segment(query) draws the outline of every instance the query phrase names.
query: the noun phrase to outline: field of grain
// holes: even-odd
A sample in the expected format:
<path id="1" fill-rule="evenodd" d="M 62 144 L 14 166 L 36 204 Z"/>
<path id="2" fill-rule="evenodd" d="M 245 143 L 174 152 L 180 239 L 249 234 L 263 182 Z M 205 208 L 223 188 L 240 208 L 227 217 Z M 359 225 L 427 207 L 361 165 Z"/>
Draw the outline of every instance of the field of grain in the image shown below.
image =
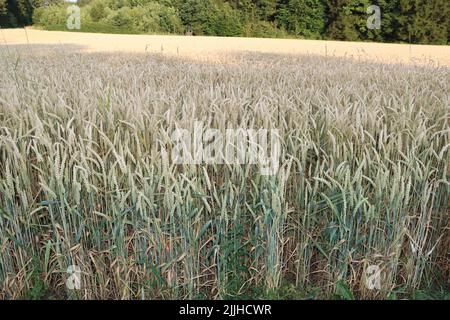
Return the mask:
<path id="1" fill-rule="evenodd" d="M 448 289 L 449 269 L 449 112 L 450 72 L 447 57 L 440 57 L 442 66 L 384 64 L 332 56 L 264 53 L 265 42 L 292 43 L 288 40 L 257 40 L 226 39 L 251 53 L 222 53 L 209 62 L 182 55 L 165 55 L 177 42 L 181 52 L 193 41 L 217 43 L 215 50 L 229 46 L 221 39 L 168 37 L 161 50 L 156 36 L 129 36 L 134 45 L 111 41 L 112 36 L 30 31 L 27 46 L 4 30 L 6 45 L 0 48 L 0 298 L 146 299 L 260 297 L 302 298 L 311 295 L 323 298 L 387 298 L 429 289 Z M 281 141 L 280 168 L 274 176 L 263 176 L 254 164 L 174 164 L 170 157 L 171 133 L 177 128 L 191 128 L 199 119 L 212 128 L 263 128 L 279 130 Z M 83 52 L 58 43 L 58 37 L 79 45 L 97 38 L 91 45 L 95 48 L 122 46 L 135 52 Z M 367 286 L 365 271 L 370 265 L 381 268 L 380 289 Z M 72 265 L 80 269 L 80 289 L 66 285 Z M 157 43 L 157 52 L 145 52 L 145 42 Z M 36 39 L 37 34 L 49 34 L 48 40 Z M 281 53 L 280 46 L 270 46 L 274 51 Z M 205 49 L 191 44 L 190 50 Z"/>
<path id="2" fill-rule="evenodd" d="M 54 31 L 45 31 L 29 28 L 25 29 L 6 29 L 0 30 L 0 44 L 30 45 L 59 45 L 62 49 L 66 45 L 71 45 L 70 50 L 89 52 L 109 52 L 113 51 L 143 53 L 162 53 L 198 59 L 219 59 L 222 54 L 253 52 L 279 54 L 293 54 L 314 55 L 352 58 L 359 61 L 390 63 L 418 64 L 450 66 L 450 46 L 414 45 L 374 43 L 328 41 L 281 39 L 241 38 L 163 35 L 130 35 L 85 33 Z"/>

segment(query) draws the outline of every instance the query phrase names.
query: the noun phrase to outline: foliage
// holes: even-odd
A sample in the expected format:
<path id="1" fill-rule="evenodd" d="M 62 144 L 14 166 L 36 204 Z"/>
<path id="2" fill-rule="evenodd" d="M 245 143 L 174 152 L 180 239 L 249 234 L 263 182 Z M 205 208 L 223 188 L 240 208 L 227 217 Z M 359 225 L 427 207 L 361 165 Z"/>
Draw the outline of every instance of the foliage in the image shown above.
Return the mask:
<path id="1" fill-rule="evenodd" d="M 66 25 L 67 17 L 66 6 L 55 5 L 54 6 L 44 7 L 40 7 L 34 10 L 33 21 L 38 25 L 46 27 L 50 27 L 54 25 Z"/>
<path id="2" fill-rule="evenodd" d="M 277 29 L 275 25 L 272 23 L 267 22 L 263 21 L 257 21 L 259 22 L 249 23 L 244 28 L 246 36 L 266 38 L 272 38 L 283 37 L 287 34 L 286 33 L 283 29 Z"/>
<path id="3" fill-rule="evenodd" d="M 295 37 L 315 39 L 328 39 L 362 41 L 406 42 L 428 44 L 448 44 L 450 25 L 448 19 L 450 12 L 450 2 L 446 0 L 431 0 L 427 1 L 411 0 L 80 0 L 81 12 L 89 12 L 89 17 L 83 21 L 93 26 L 98 22 L 103 26 L 109 23 L 113 29 L 120 28 L 122 32 L 182 34 L 189 30 L 195 35 L 277 37 Z M 49 29 L 55 21 L 53 5 L 62 6 L 62 0 L 0 0 L 0 27 L 24 26 L 33 23 Z M 381 10 L 381 29 L 369 30 L 367 26 L 368 15 L 367 10 L 369 5 L 378 5 Z M 39 10 L 40 14 L 32 15 L 34 10 Z M 52 14 L 41 14 L 48 9 Z M 41 18 L 32 20 L 32 16 Z M 44 21 L 47 16 L 50 20 Z"/>
<path id="4" fill-rule="evenodd" d="M 93 22 L 97 22 L 106 17 L 107 13 L 106 9 L 106 5 L 104 1 L 100 0 L 95 0 L 90 3 L 90 8 L 89 13 L 91 18 Z"/>
<path id="5" fill-rule="evenodd" d="M 450 25 L 449 21 L 450 11 L 450 2 L 446 0 L 429 0 L 425 1 L 413 0 L 398 0 L 398 7 L 401 14 L 398 16 L 397 21 L 398 28 L 396 34 L 398 39 L 406 42 L 410 41 L 414 43 L 422 43 L 445 44 L 448 42 Z"/>
<path id="6" fill-rule="evenodd" d="M 288 32 L 299 36 L 306 37 L 319 38 L 323 34 L 325 26 L 325 6 L 323 0 L 286 0 L 281 2 L 277 11 L 276 19 Z"/>

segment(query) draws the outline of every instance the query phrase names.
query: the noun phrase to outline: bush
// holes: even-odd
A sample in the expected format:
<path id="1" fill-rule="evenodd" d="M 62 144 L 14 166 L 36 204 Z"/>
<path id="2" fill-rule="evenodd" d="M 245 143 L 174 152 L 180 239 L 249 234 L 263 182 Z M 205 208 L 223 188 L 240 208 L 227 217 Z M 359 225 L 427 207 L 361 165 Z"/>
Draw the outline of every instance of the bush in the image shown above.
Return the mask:
<path id="1" fill-rule="evenodd" d="M 67 20 L 66 6 L 54 5 L 52 6 L 35 8 L 33 16 L 33 20 L 35 24 L 46 27 L 54 25 L 65 25 Z"/>
<path id="2" fill-rule="evenodd" d="M 42 7 L 36 8 L 34 12 L 33 17 L 34 24 L 43 27 L 48 30 L 67 30 L 66 25 L 68 17 L 67 9 L 71 4 L 67 4 L 65 5 L 54 5 L 46 7 Z M 83 25 L 92 21 L 89 11 L 82 8 L 81 11 L 81 28 L 83 28 Z M 72 31 L 77 31 L 76 29 Z"/>
<path id="3" fill-rule="evenodd" d="M 175 8 L 162 6 L 162 10 L 159 12 L 160 20 L 161 31 L 173 33 L 182 33 L 184 28 Z"/>
<path id="4" fill-rule="evenodd" d="M 309 38 L 320 38 L 324 31 L 325 25 L 325 3 L 321 0 L 311 0 L 307 1 L 303 0 L 289 0 L 278 8 L 276 16 L 276 21 L 293 35 Z"/>
<path id="5" fill-rule="evenodd" d="M 134 27 L 141 32 L 151 32 L 174 33 L 181 33 L 183 29 L 181 21 L 178 17 L 174 8 L 170 7 L 167 7 L 156 2 L 150 2 L 143 6 L 138 6 L 131 9 L 131 15 Z"/>
<path id="6" fill-rule="evenodd" d="M 221 6 L 214 16 L 214 22 L 215 34 L 221 36 L 239 36 L 243 35 L 243 27 L 240 21 L 239 11 L 234 10 L 227 2 Z"/>
<path id="7" fill-rule="evenodd" d="M 112 26 L 125 28 L 129 29 L 133 27 L 133 22 L 132 9 L 128 7 L 123 7 L 115 11 L 114 11 L 106 18 L 106 22 L 110 23 Z"/>
<path id="8" fill-rule="evenodd" d="M 183 23 L 186 27 L 191 28 L 195 35 L 234 36 L 239 36 L 243 35 L 243 25 L 242 27 L 240 12 L 233 8 L 227 3 L 220 4 L 210 0 L 205 0 L 201 1 L 195 0 L 187 0 L 182 5 L 180 9 L 180 16 Z"/>
<path id="9" fill-rule="evenodd" d="M 133 29 L 129 29 L 113 26 L 110 24 L 101 21 L 99 22 L 94 22 L 88 21 L 81 23 L 81 29 L 77 30 L 76 29 L 72 30 L 68 30 L 65 24 L 59 25 L 54 25 L 45 27 L 46 30 L 55 31 L 66 31 L 81 32 L 98 33 L 121 34 L 130 34 L 139 33 Z"/>
<path id="10" fill-rule="evenodd" d="M 89 13 L 91 18 L 93 22 L 97 22 L 106 17 L 106 15 L 107 15 L 105 2 L 101 0 L 94 0 L 91 4 L 89 9 Z"/>
<path id="11" fill-rule="evenodd" d="M 201 1 L 195 0 L 187 0 L 183 2 L 180 8 L 180 17 L 183 23 L 186 27 L 191 28 L 195 35 L 216 35 L 217 29 L 216 31 L 215 23 L 219 20 L 216 16 L 218 13 L 218 8 L 212 0 L 205 0 Z"/>
<path id="12" fill-rule="evenodd" d="M 287 35 L 284 29 L 278 29 L 271 23 L 264 21 L 259 21 L 255 23 L 250 23 L 245 26 L 245 36 L 256 37 L 267 38 L 271 38 L 286 37 Z"/>

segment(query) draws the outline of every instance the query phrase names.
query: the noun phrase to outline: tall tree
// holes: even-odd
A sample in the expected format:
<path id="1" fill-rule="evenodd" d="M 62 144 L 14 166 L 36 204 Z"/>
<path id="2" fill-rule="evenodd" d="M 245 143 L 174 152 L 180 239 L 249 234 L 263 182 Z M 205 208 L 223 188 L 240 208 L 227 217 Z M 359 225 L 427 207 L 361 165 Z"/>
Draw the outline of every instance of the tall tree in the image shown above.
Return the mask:
<path id="1" fill-rule="evenodd" d="M 250 22 L 253 22 L 258 20 L 258 11 L 255 4 L 255 1 L 249 0 L 231 0 L 229 1 L 228 1 L 232 7 L 240 12 L 241 18 L 243 24 Z"/>
<path id="2" fill-rule="evenodd" d="M 447 0 L 429 0 L 425 1 L 413 0 L 400 0 L 398 8 L 397 24 L 396 39 L 402 41 L 416 43 L 443 44 L 448 43 L 449 29 L 450 2 Z"/>
<path id="3" fill-rule="evenodd" d="M 259 17 L 262 20 L 269 21 L 273 21 L 276 12 L 277 2 L 276 0 L 254 0 L 255 5 L 257 9 Z"/>
<path id="4" fill-rule="evenodd" d="M 381 41 L 394 42 L 396 38 L 395 34 L 397 26 L 398 10 L 400 0 L 375 0 L 370 4 L 378 5 L 381 10 L 381 30 L 372 30 L 368 31 L 368 39 L 377 41 Z"/>
<path id="5" fill-rule="evenodd" d="M 321 0 L 283 0 L 280 4 L 277 10 L 276 21 L 290 33 L 301 36 L 308 37 L 319 37 L 323 34 L 325 25 L 325 1 Z"/>
<path id="6" fill-rule="evenodd" d="M 46 5 L 54 4 L 62 2 L 62 0 L 0 0 L 0 27 L 4 28 L 11 27 L 21 27 L 32 24 L 32 16 L 34 9 L 41 6 Z"/>
<path id="7" fill-rule="evenodd" d="M 340 40 L 348 40 L 352 41 L 361 40 L 367 38 L 364 36 L 367 32 L 367 9 L 370 4 L 368 0 L 327 0 L 329 18 L 328 25 L 327 34 L 329 38 Z"/>
<path id="8" fill-rule="evenodd" d="M 0 27 L 5 27 L 9 25 L 10 23 L 10 19 L 8 9 L 8 5 L 6 0 L 0 0 Z"/>
<path id="9" fill-rule="evenodd" d="M 89 5 L 88 12 L 93 22 L 101 20 L 125 7 L 124 12 L 131 8 L 164 6 L 171 9 L 170 17 L 174 17 L 178 22 L 177 30 L 184 28 L 193 30 L 195 34 L 220 35 L 282 36 L 287 34 L 307 38 L 324 38 L 355 41 L 362 40 L 441 44 L 448 43 L 450 25 L 449 21 L 450 11 L 450 0 L 444 0 L 247 0 L 78 0 L 78 5 L 82 6 Z M 65 0 L 0 0 L 0 27 L 19 27 L 32 23 L 32 14 L 34 9 L 45 4 L 61 3 Z M 368 28 L 367 23 L 370 14 L 366 11 L 370 5 L 378 5 L 381 10 L 381 29 Z M 159 23 L 163 24 L 168 19 L 158 18 Z M 149 9 L 150 14 L 156 14 L 153 9 Z M 165 27 L 161 29 L 172 30 Z"/>

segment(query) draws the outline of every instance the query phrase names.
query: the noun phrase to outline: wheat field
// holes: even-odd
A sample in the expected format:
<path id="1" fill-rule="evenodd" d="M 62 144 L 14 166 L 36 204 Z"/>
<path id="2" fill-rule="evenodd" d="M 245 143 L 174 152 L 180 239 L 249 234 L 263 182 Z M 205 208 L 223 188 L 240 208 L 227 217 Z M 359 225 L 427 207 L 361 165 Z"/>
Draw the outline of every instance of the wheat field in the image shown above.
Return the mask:
<path id="1" fill-rule="evenodd" d="M 450 69 L 446 66 L 386 64 L 358 61 L 341 57 L 256 53 L 224 54 L 211 61 L 168 56 L 163 53 L 108 53 L 71 51 L 61 46 L 41 48 L 32 45 L 0 47 L 0 298 L 143 299 L 266 297 L 281 290 L 302 298 L 312 291 L 323 297 L 383 299 L 435 286 L 448 286 L 449 272 L 449 91 Z M 198 164 L 194 165 L 173 164 L 164 146 L 171 146 L 170 133 L 177 127 L 190 128 L 199 119 L 213 128 L 273 128 L 280 131 L 281 147 L 280 168 L 275 176 L 262 176 L 255 165 Z M 383 273 L 380 290 L 370 290 L 365 283 L 364 272 L 369 265 L 378 265 Z M 82 273 L 80 290 L 67 289 L 68 266 L 78 265 Z"/>
<path id="2" fill-rule="evenodd" d="M 434 65 L 450 67 L 450 46 L 393 44 L 385 43 L 326 41 L 314 40 L 226 37 L 189 36 L 169 35 L 136 35 L 104 34 L 56 31 L 46 31 L 28 27 L 24 29 L 0 29 L 0 44 L 13 45 L 43 45 L 58 46 L 64 49 L 64 45 L 69 45 L 71 51 L 92 52 L 162 53 L 166 55 L 174 55 L 191 59 L 224 62 L 221 58 L 224 54 L 249 53 L 290 54 L 312 55 L 351 58 L 356 60 L 380 63 L 396 63 L 418 65 Z"/>

